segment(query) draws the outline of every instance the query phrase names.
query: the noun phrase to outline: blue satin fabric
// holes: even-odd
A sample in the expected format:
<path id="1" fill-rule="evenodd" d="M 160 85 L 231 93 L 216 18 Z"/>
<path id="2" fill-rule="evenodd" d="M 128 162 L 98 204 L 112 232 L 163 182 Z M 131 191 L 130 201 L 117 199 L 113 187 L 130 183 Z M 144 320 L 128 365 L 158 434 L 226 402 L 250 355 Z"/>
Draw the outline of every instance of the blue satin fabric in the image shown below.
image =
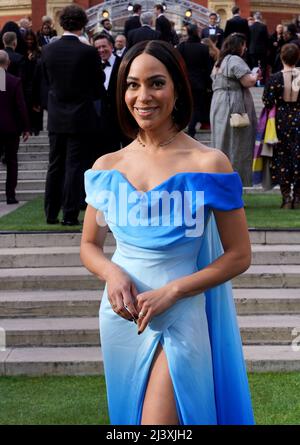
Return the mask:
<path id="1" fill-rule="evenodd" d="M 181 299 L 169 309 L 153 318 L 144 332 L 138 337 L 136 325 L 118 316 L 111 308 L 105 288 L 100 308 L 100 332 L 108 399 L 110 420 L 112 424 L 140 425 L 144 397 L 151 364 L 159 341 L 166 355 L 173 384 L 178 416 L 182 425 L 225 425 L 229 424 L 244 425 L 254 424 L 253 412 L 240 336 L 230 281 L 211 289 L 194 296 Z M 212 209 L 227 211 L 243 207 L 242 186 L 238 173 L 177 173 L 147 192 L 140 192 L 117 170 L 88 170 L 85 174 L 86 202 L 103 213 L 106 221 L 116 238 L 117 246 L 112 261 L 124 269 L 134 282 L 139 292 L 159 288 L 173 280 L 201 270 L 221 255 L 223 251 Z M 202 233 L 197 236 L 186 235 L 197 226 L 183 219 L 181 226 L 173 222 L 183 209 L 175 203 L 170 204 L 171 221 L 175 224 L 164 225 L 160 215 L 151 226 L 150 198 L 154 192 L 190 192 L 189 201 L 192 219 L 202 218 Z M 137 225 L 125 224 L 124 213 L 124 196 L 125 189 L 131 197 L 126 208 L 128 213 L 140 217 L 133 219 Z M 196 199 L 203 196 L 203 201 Z"/>

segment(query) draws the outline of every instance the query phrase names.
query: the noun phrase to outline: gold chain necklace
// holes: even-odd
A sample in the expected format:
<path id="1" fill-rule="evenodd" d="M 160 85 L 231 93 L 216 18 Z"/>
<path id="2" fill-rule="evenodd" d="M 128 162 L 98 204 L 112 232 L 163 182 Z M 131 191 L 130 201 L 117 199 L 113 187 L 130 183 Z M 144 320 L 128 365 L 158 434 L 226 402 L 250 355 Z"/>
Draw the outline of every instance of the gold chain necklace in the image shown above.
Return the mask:
<path id="1" fill-rule="evenodd" d="M 175 139 L 178 134 L 178 132 L 166 141 L 159 143 L 158 146 L 161 147 L 168 145 Z M 141 146 L 146 147 L 146 145 L 142 140 L 139 132 L 136 138 L 137 141 Z"/>

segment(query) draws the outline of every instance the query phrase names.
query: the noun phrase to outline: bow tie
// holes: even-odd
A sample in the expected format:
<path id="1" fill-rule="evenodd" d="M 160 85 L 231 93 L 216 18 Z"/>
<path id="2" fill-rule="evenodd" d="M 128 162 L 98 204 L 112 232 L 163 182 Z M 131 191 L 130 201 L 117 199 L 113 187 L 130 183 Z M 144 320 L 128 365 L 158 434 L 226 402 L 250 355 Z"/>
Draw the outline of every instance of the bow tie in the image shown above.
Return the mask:
<path id="1" fill-rule="evenodd" d="M 103 62 L 102 60 L 101 64 L 102 62 L 102 68 L 105 69 L 106 67 L 110 67 L 111 65 L 109 61 Z"/>
<path id="2" fill-rule="evenodd" d="M 216 29 L 216 26 L 209 26 L 210 29 Z"/>

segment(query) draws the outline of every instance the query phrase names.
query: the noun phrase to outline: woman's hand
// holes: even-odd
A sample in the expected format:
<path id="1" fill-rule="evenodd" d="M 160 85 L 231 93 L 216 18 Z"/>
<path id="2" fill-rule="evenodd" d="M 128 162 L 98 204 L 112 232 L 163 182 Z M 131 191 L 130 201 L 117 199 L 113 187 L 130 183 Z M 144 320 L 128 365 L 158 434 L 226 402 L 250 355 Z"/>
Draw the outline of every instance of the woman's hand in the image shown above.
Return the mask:
<path id="1" fill-rule="evenodd" d="M 136 297 L 138 294 L 137 290 L 134 284 L 126 273 L 121 270 L 118 266 L 114 265 L 111 272 L 108 276 L 106 281 L 107 283 L 107 288 L 108 298 L 114 311 L 115 312 L 124 319 L 132 321 L 138 318 L 138 313 L 136 307 Z M 124 307 L 127 306 L 128 310 Z"/>
<path id="2" fill-rule="evenodd" d="M 177 300 L 177 295 L 175 289 L 172 287 L 167 285 L 158 289 L 147 291 L 137 295 L 137 308 L 139 317 L 137 322 L 138 326 L 138 334 L 142 333 L 145 329 L 154 316 L 158 315 L 166 310 L 174 304 Z"/>

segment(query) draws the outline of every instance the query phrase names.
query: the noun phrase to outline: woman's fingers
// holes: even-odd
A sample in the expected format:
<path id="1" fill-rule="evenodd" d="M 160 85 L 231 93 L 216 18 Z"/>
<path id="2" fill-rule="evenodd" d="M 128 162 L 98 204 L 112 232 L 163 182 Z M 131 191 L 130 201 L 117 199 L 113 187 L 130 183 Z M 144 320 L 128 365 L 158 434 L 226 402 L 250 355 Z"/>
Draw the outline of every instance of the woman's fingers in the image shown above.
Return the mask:
<path id="1" fill-rule="evenodd" d="M 135 306 L 133 302 L 133 298 L 130 291 L 123 291 L 123 302 L 126 309 L 132 316 L 133 317 L 136 319 L 138 318 L 138 313 Z"/>
<path id="2" fill-rule="evenodd" d="M 151 313 L 150 309 L 147 310 L 142 308 L 140 312 L 139 311 L 138 328 L 138 334 L 140 334 L 144 331 L 148 324 L 151 319 Z"/>
<path id="3" fill-rule="evenodd" d="M 112 299 L 111 304 L 113 309 L 118 315 L 127 320 L 132 320 L 132 318 L 133 318 L 125 308 L 124 306 L 122 294 L 118 295 L 114 298 Z"/>

